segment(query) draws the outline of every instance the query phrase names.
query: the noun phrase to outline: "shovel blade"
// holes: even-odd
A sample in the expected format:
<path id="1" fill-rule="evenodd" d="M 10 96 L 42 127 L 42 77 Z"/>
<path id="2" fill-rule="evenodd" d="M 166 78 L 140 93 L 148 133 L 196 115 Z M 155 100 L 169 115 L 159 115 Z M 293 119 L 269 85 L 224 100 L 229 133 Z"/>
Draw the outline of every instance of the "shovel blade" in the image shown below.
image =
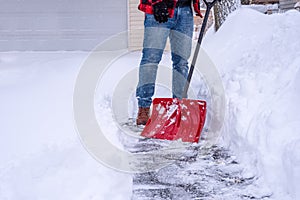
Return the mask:
<path id="1" fill-rule="evenodd" d="M 154 98 L 153 103 L 152 114 L 145 127 L 141 134 L 142 136 L 150 138 L 162 139 L 169 140 L 181 140 L 184 142 L 198 142 L 205 122 L 206 110 L 206 102 L 201 100 L 182 99 L 182 100 L 174 98 Z"/>

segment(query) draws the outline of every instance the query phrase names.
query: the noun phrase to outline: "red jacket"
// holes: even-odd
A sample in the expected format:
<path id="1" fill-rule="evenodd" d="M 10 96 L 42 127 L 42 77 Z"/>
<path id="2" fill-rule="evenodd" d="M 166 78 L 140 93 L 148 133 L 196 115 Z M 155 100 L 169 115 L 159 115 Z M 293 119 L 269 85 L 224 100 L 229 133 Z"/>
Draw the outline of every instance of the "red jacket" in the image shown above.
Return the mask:
<path id="1" fill-rule="evenodd" d="M 140 5 L 139 3 L 138 9 L 148 14 L 153 14 L 153 12 L 152 5 L 153 5 L 160 2 L 164 1 L 168 1 L 171 3 L 167 3 L 169 13 L 169 17 L 172 18 L 174 14 L 174 11 L 176 6 L 177 0 L 140 0 Z M 201 0 L 193 0 L 193 4 L 194 10 L 201 18 L 202 16 L 199 6 L 199 1 Z"/>

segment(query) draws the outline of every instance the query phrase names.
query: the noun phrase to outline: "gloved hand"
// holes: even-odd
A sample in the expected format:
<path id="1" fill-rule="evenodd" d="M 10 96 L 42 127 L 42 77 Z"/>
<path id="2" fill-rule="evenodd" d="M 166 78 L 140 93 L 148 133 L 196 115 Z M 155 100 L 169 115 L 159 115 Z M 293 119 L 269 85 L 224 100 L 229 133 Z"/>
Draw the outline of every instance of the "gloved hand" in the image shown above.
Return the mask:
<path id="1" fill-rule="evenodd" d="M 193 4 L 194 10 L 196 13 L 196 15 L 201 17 L 202 19 L 203 17 L 200 10 L 200 0 L 193 0 Z"/>
<path id="2" fill-rule="evenodd" d="M 168 12 L 168 8 L 166 3 L 162 1 L 162 2 L 157 3 L 153 5 L 153 12 L 155 20 L 159 22 L 160 23 L 164 23 L 168 21 L 169 14 Z"/>

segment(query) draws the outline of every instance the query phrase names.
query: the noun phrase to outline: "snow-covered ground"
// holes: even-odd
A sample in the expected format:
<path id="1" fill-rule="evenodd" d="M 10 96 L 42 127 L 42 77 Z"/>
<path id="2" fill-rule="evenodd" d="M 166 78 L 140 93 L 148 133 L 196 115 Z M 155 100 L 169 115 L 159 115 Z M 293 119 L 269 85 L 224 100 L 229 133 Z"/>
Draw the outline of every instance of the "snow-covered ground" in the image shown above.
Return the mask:
<path id="1" fill-rule="evenodd" d="M 247 9 L 241 9 L 232 14 L 217 33 L 208 35 L 204 44 L 205 49 L 217 66 L 222 77 L 227 99 L 226 116 L 222 138 L 224 143 L 230 147 L 248 167 L 265 177 L 274 194 L 275 199 L 300 199 L 300 193 L 300 109 L 298 105 L 300 95 L 300 87 L 299 83 L 300 73 L 300 13 L 294 10 L 283 14 L 264 15 L 253 10 Z"/>
<path id="2" fill-rule="evenodd" d="M 106 199 L 130 199 L 132 192 L 132 175 L 115 171 L 102 165 L 92 158 L 82 146 L 73 121 L 72 96 L 77 74 L 88 54 L 83 52 L 0 52 L 0 149 L 0 199 L 6 200 L 59 199 L 101 200 Z M 217 33 L 209 32 L 203 46 L 216 65 L 222 78 L 226 95 L 226 116 L 222 133 L 219 143 L 231 149 L 248 171 L 263 177 L 273 194 L 271 199 L 282 200 L 295 200 L 300 198 L 300 118 L 298 104 L 300 97 L 300 12 L 292 11 L 282 14 L 264 15 L 251 9 L 240 9 L 232 14 Z M 138 63 L 141 54 L 134 52 L 122 61 L 114 63 L 132 68 L 132 62 Z M 116 131 L 115 127 L 106 127 L 113 135 Z M 101 115 L 110 115 L 110 113 L 101 113 Z"/>
<path id="3" fill-rule="evenodd" d="M 91 199 L 95 200 L 104 199 L 130 199 L 132 180 L 131 175 L 118 172 L 103 166 L 91 157 L 83 147 L 74 126 L 72 100 L 74 85 L 79 69 L 88 53 L 71 53 L 63 52 L 51 53 L 29 52 L 0 53 L 0 110 L 1 116 L 0 125 L 1 145 L 0 160 L 0 200 L 23 200 L 43 199 L 52 200 L 75 199 L 82 200 Z"/>

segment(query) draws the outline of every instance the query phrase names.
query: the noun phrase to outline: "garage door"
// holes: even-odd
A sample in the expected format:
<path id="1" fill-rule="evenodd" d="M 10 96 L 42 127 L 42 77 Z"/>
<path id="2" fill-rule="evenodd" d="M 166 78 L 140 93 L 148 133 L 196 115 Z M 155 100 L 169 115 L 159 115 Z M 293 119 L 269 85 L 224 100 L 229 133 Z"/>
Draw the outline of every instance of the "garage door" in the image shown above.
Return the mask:
<path id="1" fill-rule="evenodd" d="M 105 39 L 114 34 L 127 30 L 127 0 L 50 0 L 0 0 L 0 51 L 31 50 L 91 50 L 98 44 Z"/>

